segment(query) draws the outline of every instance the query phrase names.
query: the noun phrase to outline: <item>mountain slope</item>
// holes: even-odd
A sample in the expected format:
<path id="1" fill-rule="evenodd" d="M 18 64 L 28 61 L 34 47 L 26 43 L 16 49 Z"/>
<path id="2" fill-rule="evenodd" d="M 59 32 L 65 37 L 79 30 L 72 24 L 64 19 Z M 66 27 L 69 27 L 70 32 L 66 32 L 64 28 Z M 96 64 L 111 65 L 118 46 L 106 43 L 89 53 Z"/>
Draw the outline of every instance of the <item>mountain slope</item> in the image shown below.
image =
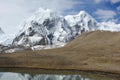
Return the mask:
<path id="1" fill-rule="evenodd" d="M 82 30 L 85 29 L 85 31 L 93 31 L 96 30 L 97 28 L 99 28 L 99 25 L 98 22 L 96 20 L 86 12 L 85 11 L 80 11 L 77 15 L 67 15 L 67 16 L 65 16 L 65 18 L 70 26 L 71 28 L 74 28 L 77 27 L 77 26 L 80 27 L 77 30 Z M 77 31 L 74 31 L 77 32 Z M 80 29 L 79 29 L 80 28 Z"/>
<path id="2" fill-rule="evenodd" d="M 0 54 L 0 67 L 19 67 L 34 68 L 51 69 L 55 69 L 74 70 L 79 70 L 96 71 L 94 72 L 99 71 L 115 73 L 120 73 L 120 42 L 119 44 L 120 38 L 120 32 L 116 32 L 94 31 L 95 32 L 84 33 L 80 36 L 66 45 L 65 47 L 56 49 L 41 50 L 29 51 L 16 52 L 12 54 Z"/>
<path id="3" fill-rule="evenodd" d="M 120 39 L 120 32 L 116 32 L 104 31 L 95 31 L 93 32 L 85 33 L 80 36 L 66 45 L 66 47 L 71 49 L 78 50 L 86 50 L 86 51 L 90 50 L 95 51 L 93 50 L 97 51 L 98 50 L 105 51 L 109 50 L 107 51 L 113 51 L 117 52 L 118 51 L 119 53 L 120 49 L 119 51 L 120 45 L 119 43 Z"/>
<path id="4" fill-rule="evenodd" d="M 2 45 L 10 44 L 10 47 L 8 49 L 20 48 L 25 49 L 39 50 L 43 49 L 56 48 L 64 46 L 64 45 L 70 41 L 71 41 L 84 32 L 96 31 L 97 30 L 114 31 L 120 31 L 120 24 L 116 24 L 111 22 L 108 23 L 104 22 L 100 23 L 98 22 L 91 16 L 86 12 L 85 11 L 81 11 L 77 14 L 76 15 L 72 15 L 62 16 L 58 14 L 58 13 L 48 9 L 44 10 L 45 9 L 40 8 L 37 12 L 28 19 L 22 23 L 22 24 L 18 26 L 22 28 L 21 29 L 17 35 L 15 34 L 16 35 L 15 38 L 13 36 L 11 39 L 5 40 L 2 43 Z"/>
<path id="5" fill-rule="evenodd" d="M 24 45 L 24 44 L 29 46 L 40 45 L 49 45 L 60 44 L 61 42 L 64 43 L 67 41 L 69 41 L 69 38 L 72 38 L 70 37 L 68 37 L 70 33 L 70 31 L 68 27 L 69 26 L 65 26 L 66 24 L 66 23 L 63 17 L 58 15 L 58 14 L 52 11 L 47 9 L 48 10 L 39 9 L 39 11 L 38 11 L 24 23 L 22 24 L 25 26 L 20 26 L 24 28 L 20 31 L 16 37 L 13 42 L 13 44 L 18 45 Z"/>
<path id="6" fill-rule="evenodd" d="M 0 27 L 0 53 L 6 52 L 4 51 L 12 48 L 12 45 L 11 47 L 14 37 L 15 39 L 15 34 L 6 34 Z"/>
<path id="7" fill-rule="evenodd" d="M 71 15 L 63 17 L 64 16 L 59 15 L 55 12 L 51 10 L 48 9 L 46 10 L 40 8 L 34 15 L 27 20 L 21 25 L 19 26 L 23 27 L 20 31 L 16 37 L 13 42 L 14 45 L 21 45 L 31 47 L 38 45 L 56 45 L 61 46 L 61 44 L 65 44 L 65 43 L 70 41 L 74 39 L 77 36 L 83 32 L 87 31 L 91 31 L 96 30 L 99 26 L 97 22 L 88 14 L 84 11 L 81 11 L 79 14 L 75 15 Z"/>
<path id="8" fill-rule="evenodd" d="M 13 39 L 15 38 L 14 34 L 6 34 L 0 27 L 0 44 L 6 46 L 7 46 L 11 44 L 12 44 Z"/>

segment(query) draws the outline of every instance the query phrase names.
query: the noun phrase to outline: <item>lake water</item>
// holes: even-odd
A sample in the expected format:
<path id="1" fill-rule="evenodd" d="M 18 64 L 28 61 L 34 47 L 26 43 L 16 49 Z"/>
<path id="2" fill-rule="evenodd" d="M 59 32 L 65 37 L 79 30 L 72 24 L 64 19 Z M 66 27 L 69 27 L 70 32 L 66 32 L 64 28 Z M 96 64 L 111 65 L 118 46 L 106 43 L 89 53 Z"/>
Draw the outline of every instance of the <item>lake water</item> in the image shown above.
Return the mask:
<path id="1" fill-rule="evenodd" d="M 27 74 L 13 73 L 8 73 L 10 72 L 6 73 L 0 73 L 0 80 L 93 80 L 86 77 L 83 77 L 79 75 L 56 75 L 42 74 L 37 74 L 33 75 Z"/>
<path id="2" fill-rule="evenodd" d="M 22 70 L 18 69 L 17 68 L 14 72 L 12 68 L 11 70 L 9 69 L 10 70 L 4 69 L 0 69 L 1 73 L 0 71 L 0 80 L 120 80 L 119 77 L 117 78 L 109 76 L 97 74 L 92 74 L 88 73 L 90 74 L 85 73 L 77 74 L 79 73 L 74 74 L 76 73 L 71 73 L 71 71 L 69 75 L 69 72 L 68 72 L 64 74 L 63 70 L 61 74 L 61 72 L 56 73 L 56 70 L 54 73 L 54 70 L 52 75 L 52 71 L 48 71 L 48 75 L 47 73 L 47 69 L 46 71 L 37 72 L 40 70 L 37 70 L 37 69 L 33 71 L 34 70 L 28 70 L 30 71 L 26 70 Z M 18 72 L 16 71 L 18 70 Z"/>

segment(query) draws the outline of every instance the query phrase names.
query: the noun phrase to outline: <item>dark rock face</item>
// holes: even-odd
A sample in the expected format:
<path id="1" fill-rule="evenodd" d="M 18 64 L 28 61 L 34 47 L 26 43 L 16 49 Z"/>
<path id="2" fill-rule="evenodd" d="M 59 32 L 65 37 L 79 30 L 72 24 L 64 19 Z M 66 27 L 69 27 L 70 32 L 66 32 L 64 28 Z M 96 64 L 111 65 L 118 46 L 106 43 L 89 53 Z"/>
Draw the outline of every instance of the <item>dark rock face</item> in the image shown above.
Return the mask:
<path id="1" fill-rule="evenodd" d="M 52 42 L 53 37 L 54 37 L 52 33 L 47 36 L 50 40 L 50 45 L 54 44 Z"/>
<path id="2" fill-rule="evenodd" d="M 55 20 L 46 19 L 43 23 L 43 26 L 46 26 L 47 30 L 50 30 L 54 25 L 55 27 Z"/>
<path id="3" fill-rule="evenodd" d="M 47 39 L 43 38 L 42 41 L 41 39 L 38 45 L 44 45 L 48 44 L 48 43 Z"/>

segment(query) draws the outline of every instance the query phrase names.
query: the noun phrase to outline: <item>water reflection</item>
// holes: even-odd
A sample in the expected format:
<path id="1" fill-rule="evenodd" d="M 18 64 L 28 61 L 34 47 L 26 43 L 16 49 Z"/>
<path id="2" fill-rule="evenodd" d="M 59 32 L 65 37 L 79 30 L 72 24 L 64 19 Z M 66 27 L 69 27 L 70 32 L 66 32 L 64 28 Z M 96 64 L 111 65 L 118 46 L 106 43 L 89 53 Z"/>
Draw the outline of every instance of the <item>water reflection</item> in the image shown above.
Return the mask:
<path id="1" fill-rule="evenodd" d="M 7 72 L 9 73 L 0 73 L 0 80 L 91 80 L 91 79 L 83 77 L 79 75 L 53 75 L 39 74 L 34 75 L 26 74 L 15 73 L 11 73 Z"/>

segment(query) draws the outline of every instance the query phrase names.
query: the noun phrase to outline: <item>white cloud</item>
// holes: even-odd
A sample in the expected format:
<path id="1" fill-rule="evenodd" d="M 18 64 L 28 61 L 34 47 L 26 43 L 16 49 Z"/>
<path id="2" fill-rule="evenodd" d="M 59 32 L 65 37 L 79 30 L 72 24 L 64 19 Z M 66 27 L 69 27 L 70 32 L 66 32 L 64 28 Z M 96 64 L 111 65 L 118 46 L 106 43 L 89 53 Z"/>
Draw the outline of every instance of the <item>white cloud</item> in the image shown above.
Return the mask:
<path id="1" fill-rule="evenodd" d="M 118 5 L 117 10 L 120 11 L 120 6 L 119 7 Z"/>
<path id="2" fill-rule="evenodd" d="M 82 2 L 77 0 L 68 0 L 70 1 L 66 0 L 0 0 L 0 27 L 2 27 L 5 31 L 6 32 L 11 31 L 9 32 L 13 32 L 13 30 L 15 31 L 16 26 L 18 26 L 20 22 L 24 19 L 28 17 L 33 13 L 40 7 L 54 9 L 52 10 L 56 11 L 60 13 L 62 13 L 66 10 L 72 9 L 76 4 L 82 4 Z"/>
<path id="3" fill-rule="evenodd" d="M 114 4 L 120 2 L 120 0 L 110 0 L 112 4 L 113 3 Z"/>
<path id="4" fill-rule="evenodd" d="M 117 9 L 117 13 L 120 14 L 120 6 L 118 6 Z"/>
<path id="5" fill-rule="evenodd" d="M 113 18 L 117 15 L 116 12 L 112 11 L 113 10 L 108 10 L 98 9 L 95 13 L 96 16 L 97 14 L 97 18 L 101 20 L 106 20 L 115 19 Z"/>
<path id="6" fill-rule="evenodd" d="M 29 3 L 26 5 L 25 3 L 24 6 L 30 6 L 28 7 L 36 9 L 37 6 L 39 8 L 40 7 L 53 9 L 53 10 L 58 12 L 63 13 L 63 11 L 70 9 L 72 9 L 73 8 L 75 4 L 82 4 L 82 2 L 81 1 L 73 0 L 68 0 L 70 1 L 66 0 L 30 0 L 32 1 L 27 0 L 25 1 Z"/>
<path id="7" fill-rule="evenodd" d="M 105 2 L 111 2 L 113 4 L 120 2 L 120 0 L 94 0 L 94 2 L 98 4 L 98 3 Z"/>
<path id="8" fill-rule="evenodd" d="M 94 0 L 96 4 L 97 3 L 98 4 L 99 3 L 103 1 L 104 0 Z"/>

